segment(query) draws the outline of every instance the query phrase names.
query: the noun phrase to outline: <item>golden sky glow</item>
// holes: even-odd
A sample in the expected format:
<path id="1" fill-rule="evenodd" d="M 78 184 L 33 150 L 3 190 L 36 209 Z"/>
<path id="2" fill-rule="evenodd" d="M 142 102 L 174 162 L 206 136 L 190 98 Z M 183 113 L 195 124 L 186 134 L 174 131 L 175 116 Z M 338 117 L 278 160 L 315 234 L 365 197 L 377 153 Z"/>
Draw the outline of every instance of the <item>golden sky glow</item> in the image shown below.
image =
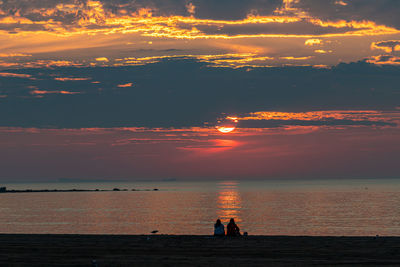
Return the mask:
<path id="1" fill-rule="evenodd" d="M 283 1 L 281 6 L 269 15 L 259 15 L 256 9 L 243 18 L 231 20 L 197 18 L 196 7 L 191 1 L 186 4 L 187 16 L 179 15 L 159 15 L 153 7 L 142 7 L 133 12 L 121 6 L 117 12 L 112 12 L 99 1 L 89 1 L 85 3 L 73 1 L 69 3 L 61 3 L 49 8 L 31 8 L 27 17 L 21 12 L 10 13 L 0 12 L 0 24 L 4 29 L 0 31 L 0 67 L 4 68 L 64 66 L 106 65 L 115 66 L 152 62 L 151 59 L 173 56 L 169 51 L 179 51 L 178 56 L 195 56 L 207 61 L 207 56 L 212 57 L 229 54 L 238 55 L 242 58 L 213 60 L 216 66 L 238 67 L 245 66 L 317 65 L 332 65 L 345 61 L 354 61 L 366 58 L 371 58 L 370 62 L 374 62 L 373 57 L 379 56 L 379 51 L 392 52 L 400 50 L 399 45 L 390 47 L 376 45 L 383 41 L 400 39 L 400 32 L 397 28 L 370 20 L 323 19 L 298 8 L 299 1 Z M 88 53 L 72 53 L 77 49 L 93 49 Z M 346 8 L 347 4 L 343 1 L 336 1 L 336 5 Z M 69 16 L 73 19 L 67 22 L 60 19 Z M 354 41 L 358 43 L 360 47 L 353 46 Z M 299 65 L 298 60 L 304 61 Z M 32 19 L 36 16 L 41 19 Z"/>

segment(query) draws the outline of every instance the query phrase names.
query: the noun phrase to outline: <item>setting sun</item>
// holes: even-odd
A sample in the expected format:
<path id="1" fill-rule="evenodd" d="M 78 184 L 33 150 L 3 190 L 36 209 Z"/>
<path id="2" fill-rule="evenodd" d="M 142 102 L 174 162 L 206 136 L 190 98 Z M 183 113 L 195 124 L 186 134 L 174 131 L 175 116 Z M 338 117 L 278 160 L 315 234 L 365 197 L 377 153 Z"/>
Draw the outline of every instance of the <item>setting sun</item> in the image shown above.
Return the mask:
<path id="1" fill-rule="evenodd" d="M 224 127 L 220 126 L 222 127 L 217 127 L 217 130 L 222 133 L 229 133 L 235 130 L 235 127 Z"/>
<path id="2" fill-rule="evenodd" d="M 233 117 L 229 116 L 225 118 L 218 121 L 218 125 L 216 127 L 217 130 L 222 133 L 229 133 L 235 130 L 238 122 L 238 118 L 237 117 Z"/>

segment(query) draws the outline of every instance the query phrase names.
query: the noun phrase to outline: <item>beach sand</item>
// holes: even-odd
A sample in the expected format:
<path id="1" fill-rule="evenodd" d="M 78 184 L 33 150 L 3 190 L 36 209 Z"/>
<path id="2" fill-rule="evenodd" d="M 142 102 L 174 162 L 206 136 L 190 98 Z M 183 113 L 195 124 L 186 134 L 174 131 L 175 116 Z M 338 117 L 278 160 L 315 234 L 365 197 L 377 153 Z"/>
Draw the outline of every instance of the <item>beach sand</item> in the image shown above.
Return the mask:
<path id="1" fill-rule="evenodd" d="M 0 266 L 92 266 L 92 260 L 96 260 L 98 266 L 201 266 L 250 266 L 281 265 L 348 265 L 352 264 L 365 265 L 400 265 L 400 237 L 300 237 L 278 236 L 253 236 L 234 238 L 215 238 L 211 236 L 136 235 L 34 235 L 0 234 Z"/>

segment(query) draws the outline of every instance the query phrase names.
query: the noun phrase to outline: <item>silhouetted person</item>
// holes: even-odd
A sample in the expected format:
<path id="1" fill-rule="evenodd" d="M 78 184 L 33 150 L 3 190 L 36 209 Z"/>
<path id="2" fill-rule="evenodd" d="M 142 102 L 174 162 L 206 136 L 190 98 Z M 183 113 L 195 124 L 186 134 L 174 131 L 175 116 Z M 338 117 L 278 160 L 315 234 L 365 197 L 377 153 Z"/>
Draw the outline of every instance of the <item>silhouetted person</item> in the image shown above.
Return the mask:
<path id="1" fill-rule="evenodd" d="M 231 218 L 229 224 L 227 226 L 227 236 L 240 236 L 240 230 L 238 226 L 236 224 L 233 218 Z"/>
<path id="2" fill-rule="evenodd" d="M 214 236 L 225 236 L 225 231 L 224 226 L 221 222 L 218 218 L 214 226 Z"/>

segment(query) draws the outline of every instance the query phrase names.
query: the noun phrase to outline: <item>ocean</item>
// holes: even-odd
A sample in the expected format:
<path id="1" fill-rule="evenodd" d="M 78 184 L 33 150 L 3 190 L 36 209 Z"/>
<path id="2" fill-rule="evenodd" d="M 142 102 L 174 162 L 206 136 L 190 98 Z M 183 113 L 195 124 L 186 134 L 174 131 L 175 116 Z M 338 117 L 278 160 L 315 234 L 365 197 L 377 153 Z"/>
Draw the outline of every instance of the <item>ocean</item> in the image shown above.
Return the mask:
<path id="1" fill-rule="evenodd" d="M 128 189 L 128 191 L 96 192 L 55 192 L 33 193 L 10 193 L 0 194 L 0 233 L 73 234 L 147 234 L 156 229 L 159 234 L 208 235 L 213 233 L 213 225 L 218 217 L 226 224 L 230 218 L 234 218 L 242 231 L 252 235 L 351 236 L 400 236 L 400 179 L 358 179 L 356 180 L 311 180 L 223 181 L 194 181 L 126 182 L 72 183 L 59 183 L 3 184 L 9 189 Z M 132 189 L 151 189 L 151 191 L 132 191 Z M 153 191 L 154 187 L 160 190 Z"/>

